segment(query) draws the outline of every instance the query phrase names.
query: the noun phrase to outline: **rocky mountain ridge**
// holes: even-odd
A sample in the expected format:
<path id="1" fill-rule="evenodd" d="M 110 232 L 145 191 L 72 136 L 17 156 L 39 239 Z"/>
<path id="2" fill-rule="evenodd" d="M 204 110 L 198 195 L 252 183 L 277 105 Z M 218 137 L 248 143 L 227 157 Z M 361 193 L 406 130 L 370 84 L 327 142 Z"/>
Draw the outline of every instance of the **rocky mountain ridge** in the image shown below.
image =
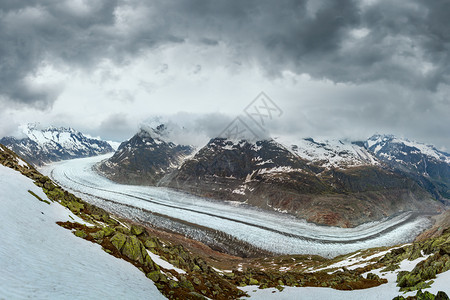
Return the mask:
<path id="1" fill-rule="evenodd" d="M 365 147 L 373 153 L 381 161 L 393 169 L 411 178 L 417 182 L 437 199 L 448 204 L 450 199 L 450 154 L 438 150 L 433 146 L 415 142 L 405 139 L 398 138 L 392 135 L 374 135 L 365 142 Z"/>
<path id="2" fill-rule="evenodd" d="M 377 220 L 404 211 L 426 211 L 435 212 L 440 210 L 441 205 L 433 199 L 428 193 L 412 180 L 384 167 L 375 160 L 376 164 L 367 163 L 345 168 L 331 168 L 323 167 L 322 162 L 317 163 L 302 158 L 273 140 L 250 143 L 246 141 L 233 141 L 217 138 L 211 140 L 206 146 L 198 151 L 193 158 L 186 161 L 172 173 L 166 185 L 192 193 L 217 199 L 237 201 L 266 209 L 279 211 L 292 214 L 312 222 L 335 226 L 352 227 L 365 222 Z"/>
<path id="3" fill-rule="evenodd" d="M 5 137 L 0 140 L 0 143 L 17 153 L 27 161 L 37 166 L 41 166 L 47 163 L 63 160 L 77 158 L 93 156 L 104 154 L 115 151 L 108 142 L 96 139 L 86 137 L 82 133 L 70 128 L 66 128 L 62 127 L 58 128 L 53 126 L 40 130 L 33 124 L 29 124 L 22 128 L 25 137 L 20 139 L 13 137 Z"/>
<path id="4" fill-rule="evenodd" d="M 107 177 L 117 182 L 131 184 L 156 185 L 162 177 L 175 169 L 194 151 L 194 147 L 186 145 L 177 145 L 170 141 L 166 141 L 165 132 L 168 129 L 163 125 L 161 125 L 150 131 L 142 129 L 130 139 L 122 143 L 112 157 L 97 166 L 98 170 Z"/>

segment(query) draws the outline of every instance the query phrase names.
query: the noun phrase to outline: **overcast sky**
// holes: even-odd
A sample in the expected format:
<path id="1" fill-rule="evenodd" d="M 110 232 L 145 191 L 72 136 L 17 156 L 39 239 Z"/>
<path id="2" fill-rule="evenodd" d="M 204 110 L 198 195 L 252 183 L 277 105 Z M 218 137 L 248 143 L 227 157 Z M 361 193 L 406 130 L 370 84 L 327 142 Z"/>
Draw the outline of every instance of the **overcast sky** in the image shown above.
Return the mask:
<path id="1" fill-rule="evenodd" d="M 0 136 L 15 134 L 20 123 L 38 122 L 44 125 L 69 126 L 94 136 L 120 141 L 131 137 L 141 125 L 159 115 L 213 132 L 219 131 L 236 117 L 244 114 L 244 109 L 263 90 L 283 112 L 270 122 L 271 134 L 304 137 L 328 137 L 362 139 L 377 133 L 389 133 L 436 145 L 440 149 L 450 151 L 450 1 L 377 1 L 317 1 L 223 1 L 67 0 L 1 0 L 0 8 Z"/>

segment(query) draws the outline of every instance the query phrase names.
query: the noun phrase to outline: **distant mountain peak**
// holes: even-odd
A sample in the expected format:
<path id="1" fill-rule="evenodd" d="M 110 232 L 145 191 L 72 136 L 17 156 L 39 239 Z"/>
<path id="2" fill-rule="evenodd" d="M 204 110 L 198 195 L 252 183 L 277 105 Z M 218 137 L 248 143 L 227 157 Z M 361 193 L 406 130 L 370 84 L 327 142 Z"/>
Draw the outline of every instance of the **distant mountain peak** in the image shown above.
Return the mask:
<path id="1" fill-rule="evenodd" d="M 392 168 L 406 174 L 415 180 L 423 187 L 429 191 L 434 197 L 445 203 L 450 197 L 450 154 L 437 150 L 434 146 L 412 141 L 408 139 L 396 137 L 392 135 L 374 135 L 366 141 L 365 146 L 376 155 L 376 157 Z"/>
<path id="2" fill-rule="evenodd" d="M 165 124 L 161 124 L 155 127 L 149 127 L 145 126 L 141 127 L 137 135 L 143 138 L 149 138 L 147 137 L 156 138 L 161 138 L 168 135 L 168 128 Z"/>
<path id="3" fill-rule="evenodd" d="M 70 128 L 50 126 L 44 129 L 39 129 L 39 124 L 35 123 L 30 123 L 19 127 L 25 137 L 19 139 L 12 137 L 1 138 L 0 142 L 24 158 L 29 162 L 38 165 L 66 159 L 85 157 L 103 154 L 114 151 L 108 142 L 100 140 L 86 137 L 82 133 Z"/>
<path id="4" fill-rule="evenodd" d="M 381 151 L 385 156 L 390 155 L 388 152 L 392 154 L 395 152 L 402 151 L 406 153 L 409 151 L 413 152 L 410 154 L 420 154 L 436 160 L 444 162 L 450 165 L 450 154 L 444 152 L 437 149 L 432 145 L 430 145 L 414 141 L 409 139 L 397 137 L 391 134 L 385 135 L 376 134 L 369 138 L 366 142 L 365 146 L 376 154 L 377 154 Z"/>
<path id="5" fill-rule="evenodd" d="M 154 127 L 143 127 L 132 137 L 128 140 L 122 143 L 112 157 L 98 165 L 97 169 L 110 179 L 123 183 L 140 184 L 157 184 L 159 180 L 172 170 L 177 168 L 186 158 L 192 154 L 195 148 L 189 145 L 178 145 L 171 141 L 168 132 L 168 126 L 161 124 Z"/>

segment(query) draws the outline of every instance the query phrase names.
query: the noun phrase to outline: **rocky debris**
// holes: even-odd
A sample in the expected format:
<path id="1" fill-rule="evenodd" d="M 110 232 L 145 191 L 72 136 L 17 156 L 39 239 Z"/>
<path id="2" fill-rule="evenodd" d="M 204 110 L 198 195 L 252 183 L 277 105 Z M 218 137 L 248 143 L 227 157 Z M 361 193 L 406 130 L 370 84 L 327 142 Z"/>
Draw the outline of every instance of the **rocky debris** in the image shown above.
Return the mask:
<path id="1" fill-rule="evenodd" d="M 374 287 L 387 282 L 386 279 L 382 279 L 375 275 L 365 278 L 361 275 L 364 271 L 360 270 L 352 270 L 336 271 L 332 273 L 324 272 L 318 272 L 288 271 L 284 272 L 272 270 L 268 271 L 264 271 L 253 268 L 248 268 L 244 271 L 233 270 L 233 273 L 223 275 L 229 280 L 238 286 L 257 285 L 261 288 L 268 288 L 273 287 L 282 290 L 282 286 L 307 287 L 329 287 L 341 290 L 350 290 Z"/>
<path id="2" fill-rule="evenodd" d="M 0 163 L 5 166 L 13 169 L 20 172 L 24 175 L 28 177 L 30 173 L 37 172 L 32 165 L 31 165 L 24 160 L 15 153 L 2 144 L 0 144 Z"/>
<path id="3" fill-rule="evenodd" d="M 423 292 L 421 291 L 423 290 L 419 290 L 414 297 L 413 297 L 410 296 L 406 298 L 402 296 L 398 296 L 392 299 L 395 300 L 448 300 L 450 299 L 446 293 L 442 291 L 440 291 L 435 295 L 427 291 Z"/>
<path id="4" fill-rule="evenodd" d="M 240 286 L 257 284 L 261 288 L 287 286 L 303 286 L 328 287 L 347 290 L 365 288 L 382 284 L 388 281 L 375 274 L 371 273 L 372 270 L 381 269 L 385 271 L 396 271 L 403 260 L 413 261 L 419 258 L 424 259 L 410 272 L 402 271 L 398 273 L 397 281 L 400 291 L 411 291 L 424 289 L 430 286 L 437 274 L 450 270 L 450 229 L 446 228 L 441 236 L 393 249 L 381 257 L 371 259 L 363 266 L 351 270 L 344 267 L 340 270 L 333 268 L 325 268 L 345 259 L 351 255 L 340 257 L 330 260 L 311 260 L 311 264 L 307 264 L 307 257 L 285 256 L 268 260 L 260 259 L 253 263 L 257 268 L 250 267 L 250 265 L 239 271 L 235 270 L 231 273 L 226 273 L 222 276 L 235 284 Z M 358 257 L 368 257 L 384 249 L 369 249 L 359 253 Z M 294 268 L 299 262 L 303 262 L 299 268 Z M 423 299 L 435 299 L 433 298 L 419 298 Z M 314 268 L 319 270 L 314 272 Z"/>
<path id="5" fill-rule="evenodd" d="M 95 243 L 99 243 L 106 252 L 115 256 L 126 260 L 133 264 L 145 273 L 148 278 L 153 281 L 160 291 L 170 299 L 174 298 L 183 299 L 204 299 L 201 297 L 207 297 L 215 299 L 237 299 L 245 294 L 212 269 L 204 260 L 198 257 L 194 257 L 180 245 L 163 245 L 159 239 L 149 236 L 145 229 L 137 236 L 132 234 L 131 230 L 125 233 L 122 226 L 89 227 L 80 224 L 68 222 L 60 222 L 59 225 L 65 228 L 73 230 L 75 235 Z M 182 274 L 170 269 L 165 269 L 155 264 L 147 252 L 147 250 L 157 253 L 161 258 L 166 260 L 170 263 L 179 268 L 183 269 L 187 272 Z"/>
<path id="6" fill-rule="evenodd" d="M 443 231 L 443 235 L 420 242 L 416 242 L 411 245 L 406 246 L 392 250 L 378 261 L 386 266 L 385 271 L 398 269 L 399 263 L 400 262 L 405 259 L 412 261 L 426 254 L 428 257 L 416 265 L 412 271 L 400 271 L 397 276 L 397 286 L 399 286 L 401 291 L 411 291 L 423 289 L 430 286 L 432 279 L 436 278 L 437 274 L 450 270 L 450 229 Z"/>

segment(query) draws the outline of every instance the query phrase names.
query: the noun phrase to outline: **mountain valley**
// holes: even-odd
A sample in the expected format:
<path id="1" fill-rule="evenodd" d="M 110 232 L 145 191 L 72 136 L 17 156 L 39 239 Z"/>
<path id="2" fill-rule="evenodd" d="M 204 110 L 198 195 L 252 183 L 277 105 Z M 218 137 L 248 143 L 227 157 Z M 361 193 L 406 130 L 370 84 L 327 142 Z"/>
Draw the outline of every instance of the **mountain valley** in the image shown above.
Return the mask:
<path id="1" fill-rule="evenodd" d="M 157 137 L 158 129 L 153 129 L 155 138 L 147 137 L 148 141 L 144 142 L 142 131 L 121 146 L 113 157 L 99 164 L 96 168 L 103 174 L 119 183 L 165 186 L 201 196 L 224 201 L 235 201 L 263 209 L 291 214 L 313 223 L 344 227 L 352 227 L 408 211 L 418 211 L 433 214 L 442 212 L 447 201 L 450 156 L 429 146 L 410 142 L 407 150 L 421 162 L 427 164 L 429 174 L 412 166 L 401 151 L 391 151 L 391 160 L 386 160 L 386 149 L 390 149 L 393 139 L 388 136 L 375 136 L 364 142 L 339 140 L 319 141 L 310 138 L 291 141 L 280 138 L 253 142 L 214 138 L 206 145 L 195 151 L 193 146 L 177 145 Z M 397 144 L 407 145 L 407 140 L 396 139 Z"/>

